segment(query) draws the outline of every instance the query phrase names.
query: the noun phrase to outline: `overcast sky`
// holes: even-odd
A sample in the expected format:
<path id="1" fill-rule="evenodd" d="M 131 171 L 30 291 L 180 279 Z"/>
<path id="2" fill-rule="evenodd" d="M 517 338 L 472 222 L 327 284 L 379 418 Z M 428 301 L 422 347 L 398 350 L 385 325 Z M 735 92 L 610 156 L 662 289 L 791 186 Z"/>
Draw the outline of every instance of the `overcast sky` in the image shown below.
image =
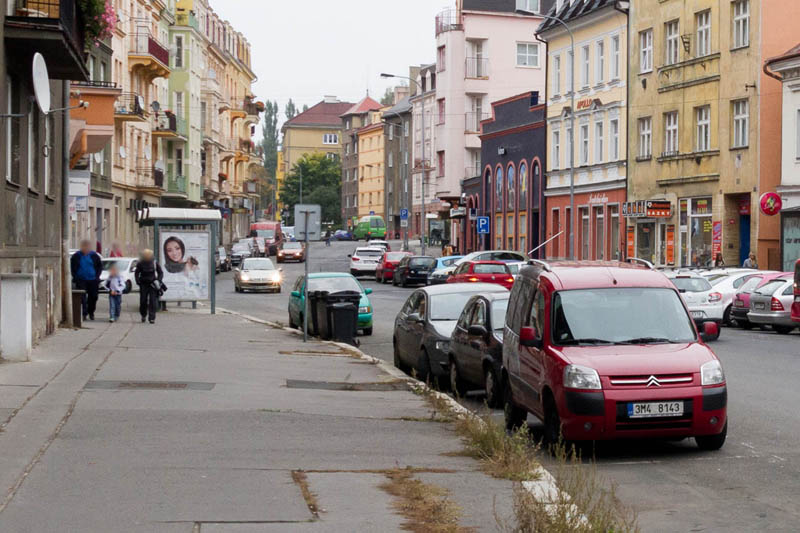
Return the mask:
<path id="1" fill-rule="evenodd" d="M 409 65 L 435 62 L 434 18 L 437 13 L 455 2 L 451 0 L 349 0 L 337 1 L 323 0 L 287 1 L 265 0 L 211 0 L 212 7 L 222 17 L 230 21 L 251 42 L 253 68 L 258 78 L 253 90 L 259 100 L 277 100 L 283 121 L 283 108 L 291 97 L 299 108 L 319 102 L 324 95 L 334 95 L 345 101 L 357 102 L 368 91 L 378 101 L 388 86 L 399 83 L 379 78 L 381 71 L 407 75 Z"/>

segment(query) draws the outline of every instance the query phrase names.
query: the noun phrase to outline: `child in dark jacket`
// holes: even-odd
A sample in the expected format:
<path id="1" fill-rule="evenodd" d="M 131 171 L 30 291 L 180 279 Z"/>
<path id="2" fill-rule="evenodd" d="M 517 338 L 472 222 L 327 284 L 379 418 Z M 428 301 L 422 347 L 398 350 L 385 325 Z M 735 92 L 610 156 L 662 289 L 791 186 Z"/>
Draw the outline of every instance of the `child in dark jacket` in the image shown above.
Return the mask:
<path id="1" fill-rule="evenodd" d="M 106 282 L 106 285 L 109 291 L 110 317 L 110 322 L 115 322 L 120 318 L 121 310 L 122 296 L 126 288 L 125 281 L 120 274 L 117 265 L 112 265 L 109 271 L 109 276 Z"/>

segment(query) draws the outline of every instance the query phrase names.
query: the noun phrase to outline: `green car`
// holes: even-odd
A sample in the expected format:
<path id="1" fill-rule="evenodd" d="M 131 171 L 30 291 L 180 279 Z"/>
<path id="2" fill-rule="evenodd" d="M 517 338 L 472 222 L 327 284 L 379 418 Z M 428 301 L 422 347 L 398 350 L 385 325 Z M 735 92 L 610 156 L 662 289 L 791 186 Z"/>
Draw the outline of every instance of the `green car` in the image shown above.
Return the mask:
<path id="1" fill-rule="evenodd" d="M 353 238 L 356 240 L 370 240 L 374 239 L 383 240 L 386 236 L 386 225 L 383 217 L 374 215 L 361 217 L 353 231 Z"/>
<path id="2" fill-rule="evenodd" d="M 315 273 L 309 274 L 309 291 L 327 291 L 331 292 L 352 291 L 361 293 L 361 299 L 359 304 L 357 328 L 363 331 L 364 335 L 371 336 L 373 331 L 373 310 L 368 295 L 372 293 L 372 288 L 365 289 L 350 273 Z M 304 276 L 299 276 L 293 286 L 288 306 L 289 320 L 290 327 L 302 327 L 305 304 L 304 299 Z"/>

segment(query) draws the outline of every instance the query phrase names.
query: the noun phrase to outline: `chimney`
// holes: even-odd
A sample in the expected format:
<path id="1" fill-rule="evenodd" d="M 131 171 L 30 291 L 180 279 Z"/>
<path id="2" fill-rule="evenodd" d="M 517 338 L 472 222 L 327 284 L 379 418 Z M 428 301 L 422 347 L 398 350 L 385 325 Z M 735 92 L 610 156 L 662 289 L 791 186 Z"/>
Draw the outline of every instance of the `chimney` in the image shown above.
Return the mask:
<path id="1" fill-rule="evenodd" d="M 323 97 L 323 99 L 324 103 L 329 104 L 339 103 L 339 99 L 335 96 L 327 95 Z"/>

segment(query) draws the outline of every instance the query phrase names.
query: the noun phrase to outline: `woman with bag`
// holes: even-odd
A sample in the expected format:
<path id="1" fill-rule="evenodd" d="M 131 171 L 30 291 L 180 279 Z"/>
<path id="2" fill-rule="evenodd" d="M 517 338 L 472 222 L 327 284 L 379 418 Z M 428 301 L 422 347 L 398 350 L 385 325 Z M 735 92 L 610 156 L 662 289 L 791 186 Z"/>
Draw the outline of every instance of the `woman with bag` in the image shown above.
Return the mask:
<path id="1" fill-rule="evenodd" d="M 155 261 L 153 250 L 145 249 L 140 256 L 140 260 L 135 269 L 135 280 L 140 289 L 140 307 L 139 309 L 142 323 L 149 318 L 149 323 L 154 325 L 159 298 L 165 289 L 162 282 L 163 278 L 163 271 L 160 265 Z"/>

